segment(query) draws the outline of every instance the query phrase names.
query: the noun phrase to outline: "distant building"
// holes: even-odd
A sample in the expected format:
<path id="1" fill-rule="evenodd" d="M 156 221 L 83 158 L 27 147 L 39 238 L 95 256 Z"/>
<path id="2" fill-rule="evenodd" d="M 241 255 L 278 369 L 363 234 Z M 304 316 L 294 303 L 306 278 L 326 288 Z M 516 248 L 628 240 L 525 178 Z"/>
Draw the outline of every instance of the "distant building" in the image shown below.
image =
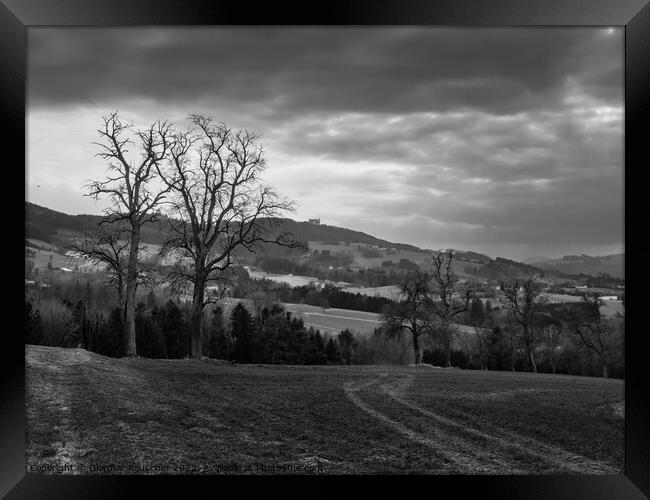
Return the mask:
<path id="1" fill-rule="evenodd" d="M 312 224 L 319 225 L 320 223 L 320 218 L 314 218 L 312 219 L 308 219 L 308 222 Z"/>

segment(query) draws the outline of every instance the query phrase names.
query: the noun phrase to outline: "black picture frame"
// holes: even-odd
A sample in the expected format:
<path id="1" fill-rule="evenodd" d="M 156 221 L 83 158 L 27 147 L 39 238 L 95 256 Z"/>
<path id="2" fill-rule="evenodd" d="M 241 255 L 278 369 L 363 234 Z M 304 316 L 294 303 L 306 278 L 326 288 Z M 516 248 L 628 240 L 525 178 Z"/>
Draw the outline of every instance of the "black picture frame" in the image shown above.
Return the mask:
<path id="1" fill-rule="evenodd" d="M 616 476 L 544 476 L 322 477 L 189 477 L 45 476 L 26 474 L 24 462 L 25 409 L 24 342 L 17 329 L 6 327 L 3 332 L 15 342 L 4 350 L 1 405 L 0 458 L 0 493 L 8 498 L 102 498 L 125 497 L 146 481 L 147 494 L 159 496 L 188 495 L 188 487 L 202 486 L 209 493 L 222 493 L 224 486 L 236 487 L 239 493 L 253 486 L 287 495 L 336 494 L 349 489 L 352 480 L 363 489 L 393 487 L 403 494 L 462 497 L 471 492 L 489 498 L 640 499 L 650 495 L 650 388 L 645 352 L 641 288 L 650 252 L 644 240 L 643 222 L 648 211 L 642 195 L 634 195 L 634 188 L 645 188 L 650 157 L 646 130 L 650 129 L 650 6 L 647 0 L 500 0 L 388 1 L 358 0 L 319 2 L 267 2 L 256 7 L 244 2 L 196 0 L 139 0 L 0 0 L 0 103 L 4 127 L 3 141 L 5 145 L 25 144 L 26 32 L 30 26 L 241 25 L 400 25 L 523 26 L 625 26 L 625 268 L 631 270 L 626 277 L 625 474 Z M 3 151 L 13 150 L 17 157 L 11 161 L 3 154 L 4 171 L 24 183 L 25 152 L 23 148 L 5 147 Z M 9 257 L 16 263 L 25 258 L 18 238 L 13 238 L 16 254 Z M 24 286 L 19 275 L 8 290 Z M 7 310 L 16 314 L 22 307 L 13 293 L 16 306 Z M 284 484 L 300 478 L 300 488 Z M 5 185 L 10 192 L 14 179 L 10 177 Z"/>

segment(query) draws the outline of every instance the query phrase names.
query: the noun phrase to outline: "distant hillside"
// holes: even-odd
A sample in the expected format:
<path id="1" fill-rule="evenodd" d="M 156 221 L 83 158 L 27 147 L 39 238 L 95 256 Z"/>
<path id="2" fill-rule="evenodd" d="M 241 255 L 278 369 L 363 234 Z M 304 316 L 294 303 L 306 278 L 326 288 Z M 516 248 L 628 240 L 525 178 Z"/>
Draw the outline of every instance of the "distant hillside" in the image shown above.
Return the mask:
<path id="1" fill-rule="evenodd" d="M 490 256 L 483 254 L 471 251 L 467 251 L 459 250 L 454 249 L 454 253 L 458 259 L 467 262 L 473 262 L 483 264 L 489 264 L 493 260 Z"/>
<path id="2" fill-rule="evenodd" d="M 69 238 L 71 232 L 76 233 L 96 229 L 102 217 L 98 215 L 70 215 L 31 203 L 25 202 L 26 237 L 37 239 L 56 244 L 58 240 Z M 420 252 L 424 251 L 412 245 L 391 242 L 377 238 L 362 232 L 334 226 L 304 222 L 299 222 L 289 219 L 281 219 L 277 230 L 292 233 L 296 240 L 304 242 L 313 241 L 357 243 Z M 143 226 L 142 243 L 158 244 L 162 242 L 161 223 L 153 223 Z"/>
<path id="3" fill-rule="evenodd" d="M 386 248 L 394 248 L 407 251 L 424 252 L 424 250 L 412 245 L 407 244 L 390 242 L 386 240 L 380 239 L 362 232 L 339 227 L 322 224 L 314 224 L 307 222 L 299 222 L 289 219 L 282 219 L 281 230 L 294 234 L 297 240 L 302 241 L 309 241 L 358 243 L 368 245 L 373 245 Z"/>
<path id="4" fill-rule="evenodd" d="M 550 259 L 537 262 L 531 262 L 531 264 L 542 269 L 557 271 L 568 274 L 583 274 L 596 276 L 602 273 L 609 274 L 610 276 L 623 279 L 624 277 L 624 254 L 615 254 L 600 256 L 590 256 L 582 254 L 583 255 L 568 255 L 558 259 Z"/>
<path id="5" fill-rule="evenodd" d="M 100 216 L 84 215 L 73 216 L 47 208 L 27 202 L 25 202 L 25 225 L 26 237 L 42 240 L 52 244 L 57 235 L 57 229 L 64 229 L 81 232 L 96 227 Z"/>
<path id="6" fill-rule="evenodd" d="M 455 250 L 461 274 L 467 274 L 486 279 L 497 280 L 521 279 L 534 275 L 551 274 L 558 277 L 581 274 L 596 276 L 604 271 L 615 277 L 623 277 L 623 254 L 599 257 L 579 256 L 567 256 L 562 259 L 548 260 L 537 263 L 522 263 L 499 257 L 493 259 L 487 255 L 471 251 Z M 26 237 L 44 241 L 62 247 L 69 243 L 75 237 L 84 232 L 96 229 L 102 217 L 98 215 L 70 215 L 27 202 L 25 206 Z M 317 241 L 326 245 L 355 244 L 391 248 L 406 252 L 415 252 L 422 255 L 434 253 L 432 250 L 424 250 L 412 245 L 387 241 L 359 231 L 329 225 L 300 222 L 289 219 L 279 219 L 277 229 L 292 234 L 297 241 L 305 243 Z M 161 216 L 161 222 L 144 225 L 142 232 L 142 242 L 146 244 L 162 244 L 164 235 L 163 228 L 166 219 Z M 304 249 L 289 250 L 275 245 L 266 245 L 263 250 L 266 255 L 290 258 L 304 253 Z M 366 259 L 369 266 L 372 259 Z M 371 265 L 379 266 L 380 262 Z"/>
<path id="7" fill-rule="evenodd" d="M 478 275 L 483 278 L 500 281 L 508 281 L 511 279 L 526 279 L 535 275 L 540 276 L 545 274 L 543 270 L 537 267 L 525 264 L 500 257 L 497 257 L 479 269 Z"/>
<path id="8" fill-rule="evenodd" d="M 96 230 L 103 216 L 86 214 L 76 215 L 70 215 L 25 201 L 25 229 L 26 237 L 40 240 L 60 246 L 65 245 L 73 237 L 87 231 Z M 144 225 L 142 232 L 142 243 L 158 244 L 162 243 L 163 237 L 160 223 Z"/>

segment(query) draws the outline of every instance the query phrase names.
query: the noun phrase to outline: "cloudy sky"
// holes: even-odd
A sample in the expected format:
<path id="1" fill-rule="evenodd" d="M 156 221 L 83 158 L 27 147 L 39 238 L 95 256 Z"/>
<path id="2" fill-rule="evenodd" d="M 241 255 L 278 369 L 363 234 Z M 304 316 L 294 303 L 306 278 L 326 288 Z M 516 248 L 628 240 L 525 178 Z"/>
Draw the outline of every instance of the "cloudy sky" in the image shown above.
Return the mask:
<path id="1" fill-rule="evenodd" d="M 68 213 L 100 213 L 104 204 L 82 197 L 84 181 L 105 176 L 105 166 L 93 145 L 102 114 L 118 109 L 122 117 L 141 127 L 164 118 L 182 127 L 188 113 L 202 112 L 235 128 L 248 128 L 261 134 L 268 160 L 267 181 L 298 205 L 293 219 L 321 218 L 322 223 L 364 231 L 387 240 L 414 244 L 426 248 L 460 248 L 516 259 L 541 255 L 551 257 L 572 253 L 604 254 L 623 251 L 623 32 L 616 28 L 431 28 L 251 29 L 229 28 L 29 28 L 28 33 L 28 127 L 27 200 Z"/>

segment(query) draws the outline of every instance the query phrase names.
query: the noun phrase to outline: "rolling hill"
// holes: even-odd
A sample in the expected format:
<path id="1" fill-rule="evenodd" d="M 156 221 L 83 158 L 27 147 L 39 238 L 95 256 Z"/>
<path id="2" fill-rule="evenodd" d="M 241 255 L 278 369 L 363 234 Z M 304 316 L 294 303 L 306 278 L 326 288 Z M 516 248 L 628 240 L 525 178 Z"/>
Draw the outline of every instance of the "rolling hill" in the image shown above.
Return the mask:
<path id="1" fill-rule="evenodd" d="M 57 240 L 69 238 L 73 233 L 81 233 L 87 230 L 96 229 L 103 216 L 98 215 L 70 215 L 31 203 L 25 202 L 26 237 L 57 244 Z M 300 222 L 289 219 L 279 219 L 278 230 L 293 234 L 296 240 L 305 242 L 309 241 L 340 242 L 363 244 L 371 246 L 387 247 L 410 251 L 423 252 L 425 251 L 410 244 L 395 243 L 380 239 L 362 232 L 334 226 L 312 224 L 308 222 Z M 143 227 L 142 239 L 144 243 L 157 244 L 162 243 L 162 236 L 161 225 L 165 223 L 166 217 L 161 217 L 160 222 L 148 224 Z"/>
<path id="2" fill-rule="evenodd" d="M 484 254 L 466 250 L 456 250 L 459 274 L 494 280 L 520 279 L 535 275 L 551 275 L 561 279 L 582 273 L 595 276 L 602 272 L 617 277 L 623 277 L 623 254 L 595 257 L 585 255 L 575 256 L 566 256 L 561 259 L 555 259 L 522 263 L 499 257 L 493 258 Z M 318 242 L 325 246 L 339 247 L 347 245 L 364 245 L 397 251 L 402 255 L 410 255 L 411 260 L 420 261 L 435 251 L 422 249 L 410 244 L 392 242 L 378 238 L 363 232 L 329 225 L 295 221 L 290 219 L 277 219 L 277 230 L 291 233 L 296 240 L 303 242 Z M 103 216 L 86 214 L 70 215 L 25 201 L 25 224 L 26 238 L 35 239 L 61 247 L 65 246 L 75 237 L 97 228 Z M 163 244 L 164 234 L 163 228 L 167 219 L 162 215 L 158 222 L 145 225 L 142 230 L 142 243 L 158 245 Z M 264 249 L 265 254 L 288 257 L 292 254 L 304 254 L 304 249 L 290 251 L 286 248 L 268 244 Z M 385 257 L 361 260 L 365 267 L 371 264 L 379 266 Z"/>
<path id="3" fill-rule="evenodd" d="M 529 264 L 545 270 L 553 271 L 557 271 L 568 274 L 583 274 L 596 276 L 602 273 L 608 274 L 613 277 L 620 278 L 624 278 L 624 253 L 600 256 L 578 255 L 567 255 L 557 259 L 547 259 L 536 261 L 528 261 Z"/>

